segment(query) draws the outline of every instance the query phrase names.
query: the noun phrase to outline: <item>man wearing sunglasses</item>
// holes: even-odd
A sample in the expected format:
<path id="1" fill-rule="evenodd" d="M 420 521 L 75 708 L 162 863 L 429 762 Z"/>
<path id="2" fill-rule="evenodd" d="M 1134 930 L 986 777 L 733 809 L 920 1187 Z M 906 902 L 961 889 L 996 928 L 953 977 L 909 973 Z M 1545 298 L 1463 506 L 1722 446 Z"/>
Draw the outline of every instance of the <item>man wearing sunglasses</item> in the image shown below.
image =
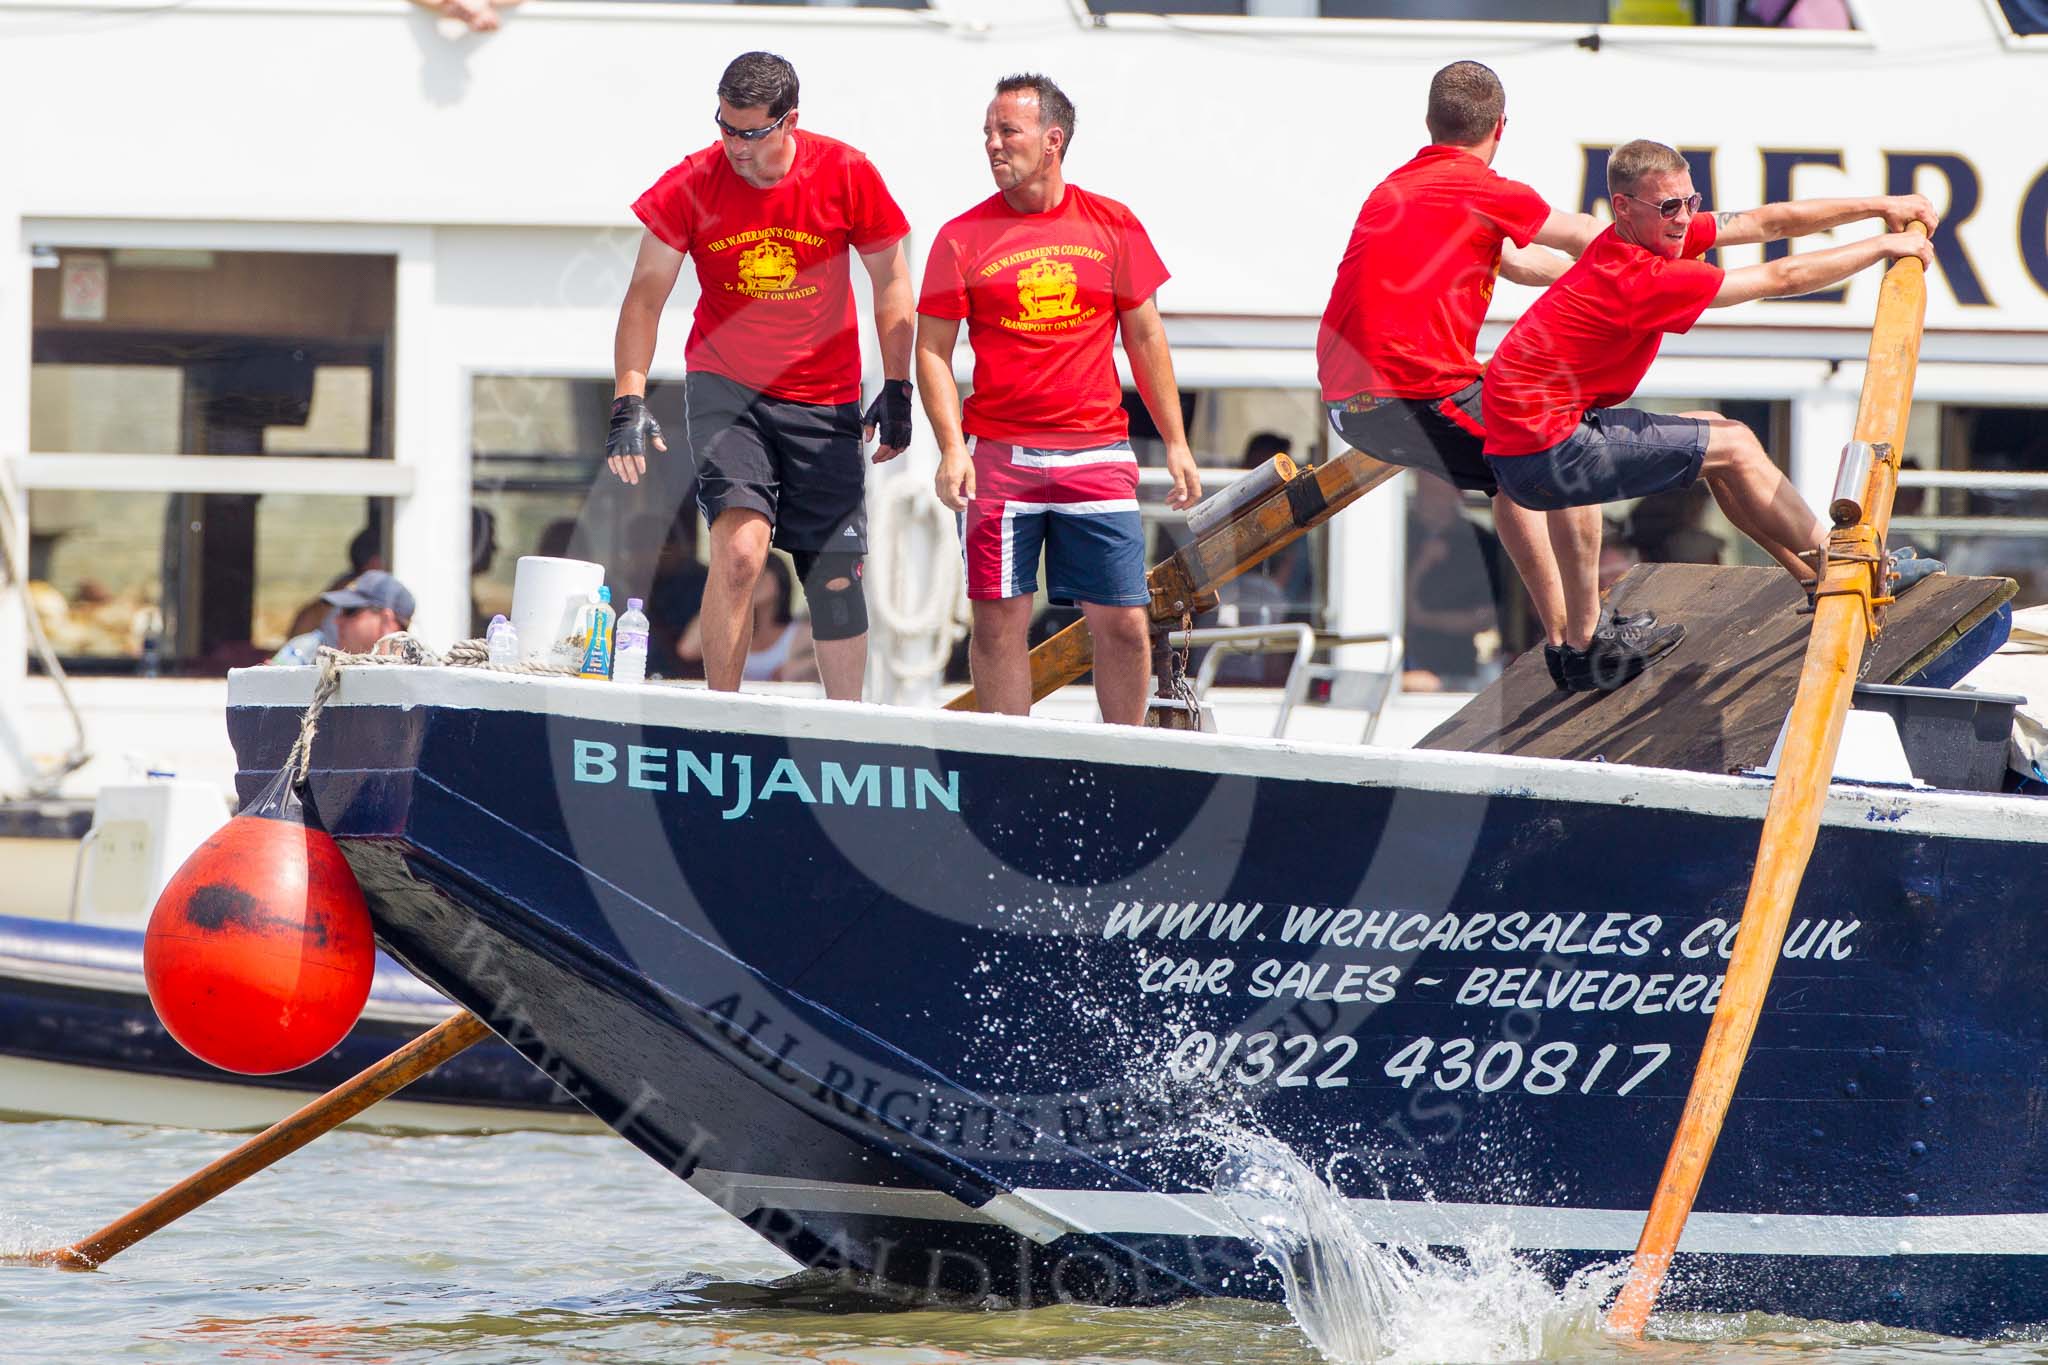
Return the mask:
<path id="1" fill-rule="evenodd" d="M 700 293 L 685 353 L 685 430 L 699 505 L 710 528 L 710 566 L 700 615 L 706 676 L 714 690 L 737 690 L 751 645 L 753 590 L 771 546 L 789 551 L 806 590 L 820 673 L 829 698 L 859 700 L 866 663 L 867 610 L 860 580 L 865 550 L 863 440 L 879 435 L 876 464 L 895 457 L 910 443 L 913 296 L 903 248 L 908 223 L 868 158 L 845 144 L 799 128 L 798 81 L 791 64 L 776 55 L 753 51 L 734 59 L 721 77 L 714 120 L 720 139 L 667 172 L 632 207 L 645 228 L 614 341 L 616 384 L 607 448 L 608 468 L 628 485 L 640 483 L 649 454 L 668 447 L 643 398 L 661 314 L 687 255 L 695 265 Z M 848 251 L 857 253 L 872 282 L 875 328 L 886 378 L 865 415 L 860 410 L 861 365 Z"/>
<path id="2" fill-rule="evenodd" d="M 1525 507 L 1545 512 L 1565 591 L 1566 643 L 1553 663 L 1553 679 L 1563 691 L 1614 690 L 1680 642 L 1683 626 L 1657 624 L 1650 613 L 1601 621 L 1597 582 L 1602 503 L 1682 489 L 1704 477 L 1725 516 L 1805 585 L 1815 572 L 1800 556 L 1822 545 L 1827 529 L 1745 425 L 1709 411 L 1668 416 L 1622 406 L 1648 371 L 1665 333 L 1688 332 L 1705 310 L 1763 298 L 1794 297 L 1837 284 L 1868 266 L 1908 256 L 1934 262 L 1928 239 L 1903 230 L 1917 221 L 1933 232 L 1938 216 L 1921 195 L 1798 201 L 1705 216 L 1684 157 L 1664 144 L 1636 140 L 1614 151 L 1606 173 L 1616 220 L 1513 326 L 1488 365 L 1483 404 L 1486 456 L 1504 493 Z M 1889 231 L 1861 241 L 1727 271 L 1699 259 L 1709 249 L 1802 237 L 1872 217 L 1883 220 Z M 1941 567 L 1903 551 L 1894 560 L 1901 588 Z"/>
<path id="3" fill-rule="evenodd" d="M 1430 84 L 1425 119 L 1432 143 L 1375 187 L 1358 214 L 1318 335 L 1318 365 L 1323 398 L 1334 429 L 1349 445 L 1380 460 L 1420 470 L 1492 499 L 1496 530 L 1528 589 L 1554 659 L 1565 634 L 1564 594 L 1543 517 L 1502 496 L 1483 454 L 1480 365 L 1474 348 L 1498 275 L 1524 285 L 1548 286 L 1571 264 L 1544 245 L 1578 255 L 1602 228 L 1590 215 L 1554 211 L 1536 190 L 1491 170 L 1506 124 L 1504 90 L 1496 73 L 1478 62 L 1460 61 L 1438 70 Z"/>

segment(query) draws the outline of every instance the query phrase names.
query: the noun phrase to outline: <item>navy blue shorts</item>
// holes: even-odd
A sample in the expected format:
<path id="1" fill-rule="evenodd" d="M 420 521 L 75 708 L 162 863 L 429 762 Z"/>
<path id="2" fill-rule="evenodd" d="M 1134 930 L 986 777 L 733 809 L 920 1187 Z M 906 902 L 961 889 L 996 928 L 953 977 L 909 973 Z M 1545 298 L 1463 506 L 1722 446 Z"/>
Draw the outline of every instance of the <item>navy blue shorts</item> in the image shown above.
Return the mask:
<path id="1" fill-rule="evenodd" d="M 1325 403 L 1334 429 L 1351 447 L 1382 462 L 1425 471 L 1464 490 L 1475 490 L 1490 497 L 1497 491 L 1496 480 L 1483 455 L 1484 429 L 1481 414 L 1482 382 L 1476 381 L 1452 394 L 1434 399 L 1378 398 L 1366 394 Z"/>
<path id="2" fill-rule="evenodd" d="M 1516 504 L 1533 510 L 1546 511 L 1639 498 L 1688 487 L 1698 480 L 1709 440 L 1709 424 L 1703 419 L 1652 413 L 1628 408 L 1596 408 L 1587 412 L 1573 433 L 1548 450 L 1527 456 L 1486 456 L 1502 491 Z"/>

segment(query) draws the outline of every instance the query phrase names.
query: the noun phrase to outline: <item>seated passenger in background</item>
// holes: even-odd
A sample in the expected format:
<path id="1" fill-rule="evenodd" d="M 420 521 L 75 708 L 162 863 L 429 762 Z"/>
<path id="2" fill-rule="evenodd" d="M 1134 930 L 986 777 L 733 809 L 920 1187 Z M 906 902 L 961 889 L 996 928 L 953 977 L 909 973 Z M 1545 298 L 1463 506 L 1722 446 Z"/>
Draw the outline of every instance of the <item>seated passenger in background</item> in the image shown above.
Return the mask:
<path id="1" fill-rule="evenodd" d="M 742 681 L 810 682 L 820 680 L 809 622 L 793 617 L 793 575 L 783 558 L 771 554 L 766 560 L 753 590 L 751 630 L 752 646 L 742 665 Z M 692 676 L 703 675 L 702 615 L 691 621 L 676 644 L 674 658 Z"/>
<path id="2" fill-rule="evenodd" d="M 348 549 L 350 568 L 338 575 L 325 586 L 328 592 L 339 589 L 363 573 L 385 567 L 379 526 L 372 524 L 364 527 L 351 539 Z M 288 639 L 319 630 L 334 610 L 322 594 L 299 608 L 287 632 Z"/>
<path id="3" fill-rule="evenodd" d="M 697 556 L 698 513 L 693 503 L 680 509 L 671 524 L 657 554 L 647 598 L 647 611 L 650 621 L 650 658 L 658 675 L 676 677 L 703 677 L 701 662 L 685 672 L 676 647 L 698 617 L 709 572 Z"/>
<path id="4" fill-rule="evenodd" d="M 416 607 L 413 595 L 398 579 L 380 569 L 359 575 L 343 588 L 323 594 L 322 600 L 336 609 L 327 622 L 288 641 L 269 661 L 275 666 L 313 665 L 323 644 L 353 655 L 367 653 L 385 635 L 408 628 Z"/>

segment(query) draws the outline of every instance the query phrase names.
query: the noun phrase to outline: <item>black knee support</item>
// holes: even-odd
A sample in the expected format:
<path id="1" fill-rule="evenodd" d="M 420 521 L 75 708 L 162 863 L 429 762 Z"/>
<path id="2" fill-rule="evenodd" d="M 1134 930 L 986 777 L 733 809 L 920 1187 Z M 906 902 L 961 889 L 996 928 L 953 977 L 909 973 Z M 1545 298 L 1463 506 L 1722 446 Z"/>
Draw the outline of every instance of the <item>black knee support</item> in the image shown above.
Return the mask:
<path id="1" fill-rule="evenodd" d="M 809 605 L 813 639 L 824 641 L 855 638 L 868 632 L 868 616 L 862 582 L 864 555 L 837 551 L 813 552 L 791 551 L 791 557 L 804 588 Z"/>

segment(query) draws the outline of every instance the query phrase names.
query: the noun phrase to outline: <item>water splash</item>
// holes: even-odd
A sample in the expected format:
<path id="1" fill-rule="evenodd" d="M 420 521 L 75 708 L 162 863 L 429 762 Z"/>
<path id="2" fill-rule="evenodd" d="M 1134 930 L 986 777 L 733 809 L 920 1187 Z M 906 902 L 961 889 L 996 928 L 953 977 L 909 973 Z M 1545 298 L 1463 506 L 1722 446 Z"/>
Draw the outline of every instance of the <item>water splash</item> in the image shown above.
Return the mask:
<path id="1" fill-rule="evenodd" d="M 1287 1305 L 1309 1341 L 1328 1359 L 1348 1365 L 1386 1361 L 1498 1362 L 1605 1354 L 1600 1311 L 1627 1273 L 1620 1261 L 1587 1267 L 1557 1290 L 1513 1252 L 1504 1228 L 1491 1228 L 1448 1255 L 1397 1240 L 1376 1229 L 1371 1209 L 1352 1205 L 1313 1172 L 1291 1148 L 1271 1137 L 1243 1131 L 1229 1136 L 1213 1189 L 1222 1205 L 1285 1281 Z"/>

